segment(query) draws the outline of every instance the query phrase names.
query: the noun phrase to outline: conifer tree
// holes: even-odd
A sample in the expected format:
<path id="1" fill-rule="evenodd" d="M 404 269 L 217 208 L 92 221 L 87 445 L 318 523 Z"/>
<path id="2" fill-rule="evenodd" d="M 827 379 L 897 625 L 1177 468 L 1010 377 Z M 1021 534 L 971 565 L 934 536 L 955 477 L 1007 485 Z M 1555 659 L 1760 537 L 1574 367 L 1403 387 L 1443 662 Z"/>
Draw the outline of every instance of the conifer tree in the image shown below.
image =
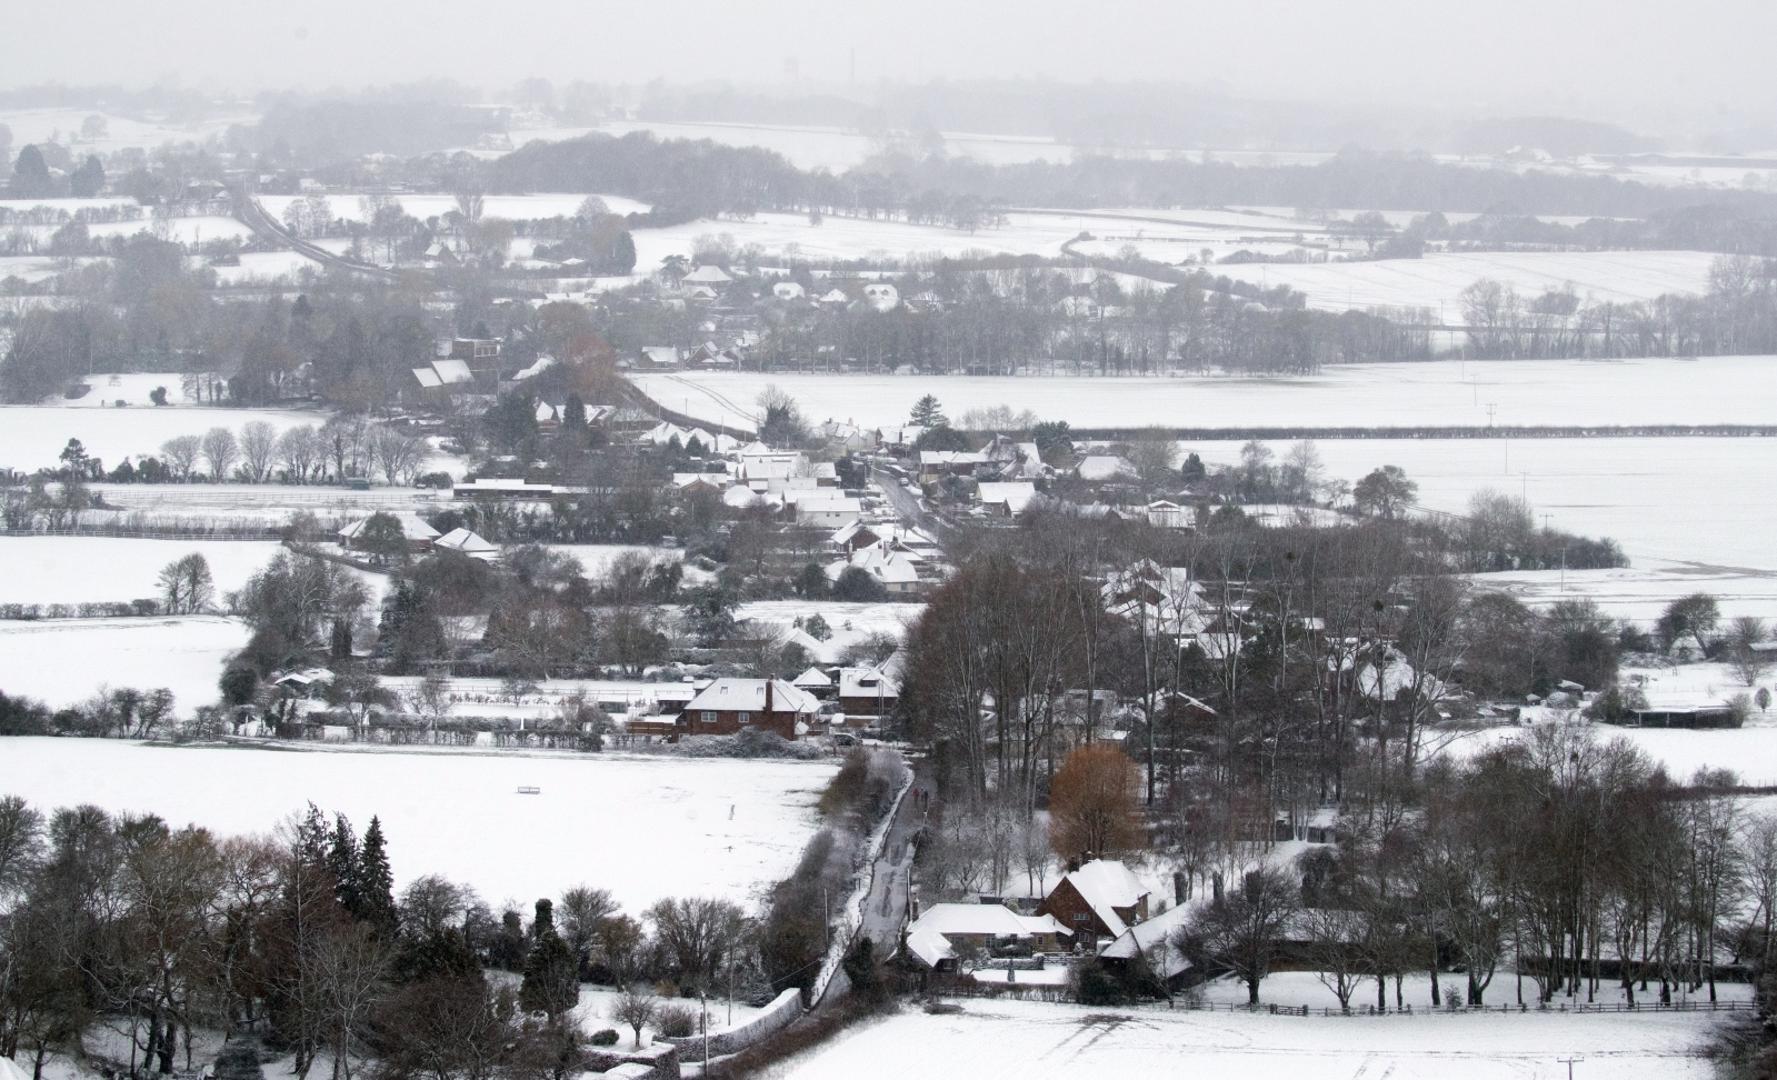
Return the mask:
<path id="1" fill-rule="evenodd" d="M 379 933 L 392 935 L 397 927 L 397 911 L 392 890 L 392 873 L 386 850 L 386 840 L 378 817 L 373 816 L 363 840 L 358 858 L 356 883 L 360 908 L 359 917 L 376 928 Z"/>
<path id="2" fill-rule="evenodd" d="M 526 1012 L 547 1014 L 552 1022 L 574 1008 L 578 998 L 578 964 L 572 950 L 556 931 L 553 924 L 553 903 L 547 899 L 539 899 L 536 904 L 531 947 L 525 962 L 519 997 L 520 1005 Z"/>
<path id="3" fill-rule="evenodd" d="M 361 909 L 359 886 L 359 849 L 354 830 L 348 818 L 343 814 L 337 814 L 327 858 L 328 866 L 333 875 L 336 896 L 341 906 L 354 918 L 359 918 Z"/>

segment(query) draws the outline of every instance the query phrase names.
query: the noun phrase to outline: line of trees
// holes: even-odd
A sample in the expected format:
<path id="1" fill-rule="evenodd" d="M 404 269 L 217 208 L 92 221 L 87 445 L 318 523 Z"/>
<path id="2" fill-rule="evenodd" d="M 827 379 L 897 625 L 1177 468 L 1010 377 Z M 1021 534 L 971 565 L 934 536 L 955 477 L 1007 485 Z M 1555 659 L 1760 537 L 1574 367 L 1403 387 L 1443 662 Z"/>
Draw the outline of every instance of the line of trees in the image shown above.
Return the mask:
<path id="1" fill-rule="evenodd" d="M 272 1049 L 292 1054 L 299 1078 L 318 1068 L 346 1080 L 372 1062 L 378 1074 L 412 1080 L 484 1080 L 493 1074 L 559 1078 L 586 1070 L 589 1045 L 614 1043 L 616 1037 L 589 1039 L 575 1015 L 581 981 L 595 978 L 615 985 L 659 983 L 666 992 L 707 993 L 730 986 L 751 997 L 763 983 L 752 945 L 752 921 L 728 900 L 663 898 L 638 919 L 624 914 L 606 890 L 581 886 L 537 903 L 531 920 L 511 908 L 496 915 L 472 890 L 434 875 L 417 877 L 396 894 L 387 838 L 374 816 L 361 837 L 342 814 L 330 820 L 312 805 L 272 837 L 219 837 L 196 827 L 176 828 L 153 815 L 113 815 L 89 805 L 44 812 L 10 796 L 0 798 L 0 943 L 9 962 L 0 966 L 0 1054 L 29 1064 L 39 1080 L 55 1054 L 88 1057 L 87 1032 L 101 1020 L 129 1034 L 129 1058 L 109 1065 L 132 1077 L 191 1069 L 193 1032 L 243 1026 L 257 1030 Z M 665 1016 L 651 1001 L 636 1026 Z"/>

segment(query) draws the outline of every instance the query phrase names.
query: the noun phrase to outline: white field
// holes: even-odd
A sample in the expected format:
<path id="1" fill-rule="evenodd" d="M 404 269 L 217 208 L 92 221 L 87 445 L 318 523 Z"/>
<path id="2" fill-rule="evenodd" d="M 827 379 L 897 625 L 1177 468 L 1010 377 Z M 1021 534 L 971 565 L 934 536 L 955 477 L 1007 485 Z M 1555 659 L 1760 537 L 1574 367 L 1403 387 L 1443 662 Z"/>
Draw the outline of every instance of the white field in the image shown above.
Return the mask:
<path id="1" fill-rule="evenodd" d="M 321 273 L 324 267 L 298 252 L 286 251 L 244 252 L 238 256 L 239 266 L 207 267 L 215 273 L 218 284 L 228 286 L 277 283 L 293 281 L 306 271 Z M 193 262 L 196 266 L 206 265 L 201 257 L 194 257 Z"/>
<path id="2" fill-rule="evenodd" d="M 1336 996 L 1310 971 L 1274 972 L 1261 981 L 1261 1003 L 1318 1010 L 1340 1007 Z M 1201 988 L 1202 1000 L 1220 1005 L 1246 1005 L 1248 998 L 1246 985 L 1229 975 L 1206 982 Z M 1418 971 L 1402 978 L 1401 1001 L 1416 1012 L 1432 1008 L 1428 975 Z M 1510 969 L 1498 971 L 1482 996 L 1485 1004 L 1496 1009 L 1502 1003 L 1517 1007 L 1516 977 Z M 1751 999 L 1751 986 L 1745 983 L 1718 983 L 1717 992 L 1719 1000 L 1742 1001 Z M 1375 980 L 1365 978 L 1350 1003 L 1354 1009 L 1375 1005 Z M 1620 987 L 1607 982 L 1602 983 L 1595 1000 L 1600 1003 L 1626 1002 Z M 1674 989 L 1674 1001 L 1707 1000 L 1707 988 L 1693 995 L 1686 984 Z M 1572 999 L 1560 993 L 1550 1007 L 1586 1002 L 1583 992 Z M 1388 978 L 1386 988 L 1388 1009 L 1396 1008 L 1394 978 Z M 1533 979 L 1525 978 L 1525 1000 L 1534 1006 L 1536 989 Z M 1447 982 L 1462 982 L 1464 975 L 1446 972 L 1440 976 L 1440 988 Z M 1637 994 L 1638 1003 L 1650 1000 L 1646 994 Z"/>
<path id="3" fill-rule="evenodd" d="M 0 603 L 55 603 L 120 602 L 157 595 L 156 577 L 164 566 L 191 553 L 202 554 L 211 569 L 218 601 L 224 593 L 239 589 L 283 548 L 275 541 L 198 541 L 87 537 L 0 537 L 0 564 L 8 568 L 0 580 Z"/>
<path id="4" fill-rule="evenodd" d="M 147 217 L 132 221 L 94 223 L 88 226 L 89 235 L 95 238 L 124 237 L 145 233 L 157 233 L 164 223 L 165 239 L 189 246 L 211 241 L 231 239 L 248 240 L 253 234 L 249 228 L 231 217 L 208 215 L 170 217 L 163 222 Z"/>
<path id="5" fill-rule="evenodd" d="M 918 603 L 858 603 L 835 601 L 782 600 L 745 602 L 737 606 L 734 617 L 789 632 L 797 618 L 806 620 L 817 614 L 828 624 L 831 636 L 822 641 L 813 659 L 821 663 L 837 663 L 848 648 L 878 634 L 900 642 L 925 608 Z"/>
<path id="6" fill-rule="evenodd" d="M 268 832 L 312 801 L 328 812 L 345 812 L 362 832 L 374 813 L 386 829 L 397 887 L 423 874 L 436 873 L 473 886 L 492 904 L 509 900 L 524 905 L 582 883 L 608 889 L 630 914 L 666 896 L 723 896 L 751 906 L 771 884 L 787 875 L 816 824 L 813 805 L 834 770 L 827 762 L 719 761 L 615 755 L 280 751 L 245 748 L 185 749 L 110 741 L 38 738 L 7 740 L 0 792 L 20 795 L 43 808 L 93 802 L 110 810 L 153 811 L 177 826 L 191 821 L 223 834 Z M 538 795 L 517 795 L 518 786 L 540 786 Z"/>
<path id="7" fill-rule="evenodd" d="M 943 1017 L 908 1011 L 852 1029 L 790 1060 L 767 1075 L 797 1080 L 844 1076 L 910 1075 L 934 1079 L 1015 1076 L 1025 1080 L 1126 1080 L 1131 1077 L 1238 1076 L 1246 1080 L 1494 1080 L 1501 1077 L 1558 1080 L 1568 1074 L 1558 1058 L 1584 1057 L 1578 1076 L 1706 1078 L 1714 1074 L 1704 1050 L 1724 1018 L 1707 1014 L 1501 1015 L 1425 1015 L 1369 1017 L 1311 1017 L 1170 1011 L 1162 1007 L 1112 1009 L 1001 1000 L 961 1000 L 962 1013 Z"/>
<path id="8" fill-rule="evenodd" d="M 55 135 L 79 160 L 89 153 L 109 154 L 130 147 L 152 148 L 162 145 L 206 140 L 212 136 L 224 134 L 231 124 L 252 124 L 259 118 L 245 106 L 192 123 L 177 123 L 158 117 L 129 118 L 108 113 L 101 109 L 51 107 L 0 111 L 0 121 L 12 130 L 14 147 L 48 141 Z M 78 138 L 86 117 L 96 114 L 105 118 L 107 130 L 104 137 L 88 142 Z"/>
<path id="9" fill-rule="evenodd" d="M 1247 264 L 1206 268 L 1215 274 L 1270 287 L 1286 285 L 1307 295 L 1309 307 L 1329 311 L 1361 310 L 1379 307 L 1431 308 L 1440 312 L 1444 324 L 1462 325 L 1461 292 L 1481 278 L 1491 278 L 1510 285 L 1527 297 L 1571 285 L 1582 301 L 1642 302 L 1667 293 L 1698 293 L 1706 289 L 1709 267 L 1718 256 L 1702 251 L 1607 251 L 1603 252 L 1511 252 L 1431 253 L 1420 259 L 1304 264 Z"/>
<path id="10" fill-rule="evenodd" d="M 1382 464 L 1398 465 L 1419 485 L 1418 504 L 1436 511 L 1463 514 L 1473 493 L 1487 487 L 1528 501 L 1535 514 L 1549 513 L 1551 526 L 1590 536 L 1609 536 L 1620 542 L 1638 570 L 1662 565 L 1661 578 L 1684 592 L 1694 591 L 1670 580 L 1676 576 L 1723 576 L 1722 567 L 1777 573 L 1777 505 L 1755 493 L 1777 491 L 1777 438 L 1640 438 L 1315 440 L 1328 476 L 1354 482 Z M 1242 443 L 1231 441 L 1190 441 L 1180 444 L 1211 465 L 1236 463 Z M 1683 399 L 1693 387 L 1676 371 L 1664 397 Z M 1731 582 L 1723 588 L 1767 597 L 1777 583 L 1767 586 Z M 1279 462 L 1291 444 L 1285 441 L 1268 442 Z M 1607 591 L 1623 583 L 1619 579 L 1599 585 Z M 1732 411 L 1736 407 L 1724 398 L 1722 408 Z M 1568 576 L 1575 586 L 1587 579 Z"/>
<path id="11" fill-rule="evenodd" d="M 37 284 L 56 277 L 71 267 L 94 262 L 95 258 L 70 258 L 46 256 L 0 256 L 0 281 L 15 277 L 28 284 Z"/>
<path id="12" fill-rule="evenodd" d="M 219 408 L 176 405 L 180 393 L 177 375 L 161 377 L 174 404 L 167 407 L 129 407 L 104 411 L 65 408 L 56 404 L 0 407 L 0 466 L 27 472 L 57 465 L 59 454 L 70 438 L 79 438 L 89 454 L 100 458 L 108 470 L 124 458 L 159 454 L 162 444 L 176 435 L 201 435 L 217 425 L 238 432 L 246 422 L 264 419 L 280 431 L 290 427 L 325 422 L 324 414 L 289 410 Z M 103 396 L 103 387 L 94 392 Z"/>
<path id="13" fill-rule="evenodd" d="M 1528 605 L 1542 608 L 1557 601 L 1582 598 L 1591 600 L 1608 616 L 1651 627 L 1671 600 L 1696 592 L 1706 592 L 1716 598 L 1724 620 L 1746 615 L 1777 622 L 1777 570 L 1723 567 L 1642 558 L 1624 569 L 1577 571 L 1528 571 L 1475 575 L 1470 579 L 1478 586 L 1510 594 Z M 1696 546 L 1714 548 L 1715 536 L 1699 538 Z"/>
<path id="14" fill-rule="evenodd" d="M 936 395 L 952 418 L 973 409 L 1003 404 L 1082 427 L 1138 428 L 1150 425 L 1213 427 L 1274 426 L 1488 426 L 1487 403 L 1494 403 L 1499 426 L 1528 425 L 1771 423 L 1777 403 L 1777 359 L 1765 355 L 1684 360 L 1461 362 L 1340 365 L 1309 376 L 1273 379 L 1217 376 L 1168 378 L 860 376 L 693 372 L 633 377 L 649 393 L 704 420 L 754 421 L 759 392 L 773 383 L 792 395 L 810 420 L 847 419 L 871 427 L 905 424 L 912 404 L 926 392 Z"/>
<path id="15" fill-rule="evenodd" d="M 0 691 L 40 699 L 53 707 L 77 704 L 102 687 L 146 689 L 165 687 L 174 691 L 178 715 L 189 716 L 198 705 L 214 703 L 218 697 L 217 682 L 228 658 L 245 644 L 250 634 L 244 622 L 219 616 L 0 622 Z M 13 742 L 7 741 L 8 761 L 13 760 Z"/>
<path id="16" fill-rule="evenodd" d="M 1744 786 L 1777 786 L 1777 729 L 1761 724 L 1755 710 L 1755 723 L 1740 729 L 1682 729 L 1619 727 L 1601 724 L 1596 731 L 1605 742 L 1619 736 L 1643 751 L 1655 762 L 1664 766 L 1669 776 L 1678 781 L 1688 780 L 1699 768 L 1732 770 Z M 1474 756 L 1494 746 L 1524 738 L 1527 728 L 1490 728 L 1462 737 L 1448 748 L 1448 752 L 1459 757 Z"/>
<path id="17" fill-rule="evenodd" d="M 483 218 L 523 221 L 572 216 L 590 193 L 533 193 L 516 195 L 486 195 L 483 201 Z M 456 209 L 455 197 L 447 194 L 399 194 L 394 197 L 406 213 L 421 221 L 441 216 Z M 365 219 L 361 193 L 328 193 L 329 208 L 337 219 L 360 222 Z M 645 213 L 651 208 L 647 203 L 617 195 L 597 194 L 614 214 Z M 261 195 L 258 200 L 268 213 L 280 221 L 287 206 L 305 196 Z"/>

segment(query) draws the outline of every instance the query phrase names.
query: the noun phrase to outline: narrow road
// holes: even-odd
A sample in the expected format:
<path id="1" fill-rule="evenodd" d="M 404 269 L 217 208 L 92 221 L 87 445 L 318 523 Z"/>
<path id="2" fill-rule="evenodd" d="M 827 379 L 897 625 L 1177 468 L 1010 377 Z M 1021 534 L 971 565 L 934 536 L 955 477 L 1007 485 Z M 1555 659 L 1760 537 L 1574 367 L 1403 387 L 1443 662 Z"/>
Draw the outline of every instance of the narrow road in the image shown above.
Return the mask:
<path id="1" fill-rule="evenodd" d="M 324 266 L 389 280 L 398 280 L 400 275 L 393 270 L 361 263 L 345 258 L 317 245 L 293 236 L 268 214 L 251 192 L 241 185 L 231 185 L 229 189 L 231 206 L 237 219 L 264 240 L 292 250 Z"/>

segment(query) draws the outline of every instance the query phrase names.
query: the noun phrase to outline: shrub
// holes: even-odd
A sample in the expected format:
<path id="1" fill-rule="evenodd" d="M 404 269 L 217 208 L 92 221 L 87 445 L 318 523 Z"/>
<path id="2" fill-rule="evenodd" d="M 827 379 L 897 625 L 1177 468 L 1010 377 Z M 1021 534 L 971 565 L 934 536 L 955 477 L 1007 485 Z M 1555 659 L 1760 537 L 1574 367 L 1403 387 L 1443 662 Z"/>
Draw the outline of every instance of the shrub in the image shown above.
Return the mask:
<path id="1" fill-rule="evenodd" d="M 425 488 L 449 489 L 454 486 L 454 481 L 448 473 L 436 471 L 418 475 L 414 481 L 414 487 Z"/>
<path id="2" fill-rule="evenodd" d="M 691 1009 L 683 1006 L 669 1005 L 660 1009 L 655 1022 L 656 1030 L 661 1036 L 675 1038 L 689 1037 L 697 1031 L 697 1014 Z"/>
<path id="3" fill-rule="evenodd" d="M 599 1030 L 591 1035 L 589 1041 L 591 1045 L 600 1047 L 616 1045 L 619 1039 L 619 1034 L 616 1030 L 607 1028 Z"/>

